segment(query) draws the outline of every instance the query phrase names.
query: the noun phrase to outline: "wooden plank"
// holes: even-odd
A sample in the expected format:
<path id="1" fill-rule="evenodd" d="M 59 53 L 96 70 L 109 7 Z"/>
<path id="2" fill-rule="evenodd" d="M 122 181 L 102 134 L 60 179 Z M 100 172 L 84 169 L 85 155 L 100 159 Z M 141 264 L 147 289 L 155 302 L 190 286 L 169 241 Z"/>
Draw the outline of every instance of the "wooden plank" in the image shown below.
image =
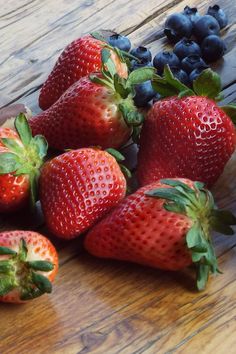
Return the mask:
<path id="1" fill-rule="evenodd" d="M 75 26 L 76 19 L 63 26 L 52 28 L 49 33 L 26 45 L 26 50 L 20 49 L 12 54 L 5 64 L 0 65 L 0 74 L 4 95 L 0 97 L 0 107 L 17 99 L 31 106 L 32 110 L 36 113 L 39 111 L 38 104 L 38 90 L 50 71 L 63 47 L 70 41 L 85 32 L 84 27 L 88 32 L 95 29 L 93 18 L 97 14 L 92 14 L 90 18 L 84 21 L 80 26 Z M 170 7 L 173 2 L 155 3 L 150 2 L 149 6 L 144 12 L 135 14 L 134 25 L 125 31 L 126 17 L 123 15 L 124 22 L 117 21 L 118 25 L 111 27 L 115 20 L 110 18 L 109 11 L 118 12 L 113 8 L 115 3 L 109 4 L 101 13 L 108 12 L 103 15 L 102 20 L 107 16 L 106 21 L 106 26 L 118 31 L 129 32 L 135 30 L 129 36 L 134 45 L 147 45 L 151 50 L 153 54 L 157 53 L 167 47 L 167 42 L 162 33 L 163 25 L 167 15 L 174 11 L 181 11 L 187 3 L 187 0 L 179 3 L 173 8 Z M 236 10 L 236 4 L 231 5 L 231 0 L 222 0 L 218 3 L 223 6 L 229 14 L 231 25 L 224 31 L 224 35 L 228 48 L 228 52 L 225 56 L 223 61 L 218 62 L 214 67 L 221 75 L 223 79 L 223 87 L 231 85 L 236 79 L 232 72 L 234 65 L 235 51 L 234 47 L 235 41 L 235 27 L 233 14 Z M 193 1 L 193 6 L 198 5 L 203 14 L 209 5 L 215 2 L 212 0 L 206 4 L 205 1 L 198 3 L 198 1 Z M 135 5 L 131 2 L 129 8 L 123 4 L 123 11 L 129 13 Z M 102 28 L 104 22 L 97 20 L 96 24 Z M 70 16 L 78 16 L 76 11 L 72 12 Z M 12 67 L 16 67 L 18 69 L 12 73 Z M 142 10 L 139 2 L 136 6 Z M 42 52 L 42 47 L 47 49 Z M 153 12 L 150 11 L 154 11 L 154 15 L 149 14 Z M 20 64 L 18 61 L 20 55 Z M 33 96 L 31 97 L 31 92 L 33 92 Z M 131 20 L 128 24 L 132 24 Z M 29 95 L 30 97 L 23 97 Z"/>

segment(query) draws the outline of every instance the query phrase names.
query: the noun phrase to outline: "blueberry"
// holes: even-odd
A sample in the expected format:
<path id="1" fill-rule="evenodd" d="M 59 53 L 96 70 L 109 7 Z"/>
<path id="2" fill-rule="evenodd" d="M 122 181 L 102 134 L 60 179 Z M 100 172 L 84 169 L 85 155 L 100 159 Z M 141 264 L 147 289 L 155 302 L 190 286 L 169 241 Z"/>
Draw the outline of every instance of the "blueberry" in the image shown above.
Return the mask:
<path id="1" fill-rule="evenodd" d="M 203 58 L 208 62 L 213 62 L 221 58 L 224 54 L 226 50 L 226 46 L 223 40 L 219 37 L 215 35 L 210 35 L 204 39 L 201 46 Z"/>
<path id="2" fill-rule="evenodd" d="M 180 67 L 180 61 L 178 57 L 172 52 L 165 51 L 159 53 L 154 57 L 153 62 L 154 67 L 157 69 L 157 72 L 160 76 L 163 72 L 164 68 L 164 66 L 168 64 L 171 67 Z"/>
<path id="3" fill-rule="evenodd" d="M 206 37 L 210 35 L 219 35 L 220 31 L 220 27 L 216 19 L 213 17 L 209 15 L 207 15 L 200 17 L 200 19 L 195 23 L 194 24 L 194 33 L 196 37 L 200 42 Z"/>
<path id="4" fill-rule="evenodd" d="M 199 55 L 191 55 L 185 58 L 181 61 L 181 66 L 184 71 L 189 74 L 195 69 L 199 67 L 203 67 L 208 68 L 207 64 L 204 61 Z"/>
<path id="5" fill-rule="evenodd" d="M 183 83 L 183 84 L 188 85 L 189 85 L 189 78 L 187 73 L 181 69 L 180 68 L 172 67 L 171 69 L 173 76 Z"/>
<path id="6" fill-rule="evenodd" d="M 195 23 L 200 17 L 200 13 L 199 15 L 198 11 L 196 7 L 195 8 L 191 8 L 188 6 L 187 5 L 184 9 L 183 14 L 189 17 L 190 21 L 193 23 Z"/>
<path id="7" fill-rule="evenodd" d="M 146 82 L 139 84 L 135 86 L 135 91 L 136 93 L 134 97 L 134 102 L 137 107 L 143 107 L 147 105 L 149 101 L 150 101 L 156 96 L 156 92 L 153 90 L 152 86 L 151 81 L 146 81 Z"/>
<path id="8" fill-rule="evenodd" d="M 173 51 L 178 57 L 181 60 L 186 57 L 190 55 L 201 55 L 201 50 L 199 45 L 195 42 L 186 38 L 185 38 L 176 43 L 176 44 Z"/>
<path id="9" fill-rule="evenodd" d="M 192 29 L 193 29 L 192 23 L 189 18 L 185 15 L 180 13 L 176 13 L 169 16 L 166 21 L 165 24 L 164 32 L 167 37 L 170 41 L 175 43 L 177 42 L 184 37 L 190 38 L 192 33 Z"/>
<path id="10" fill-rule="evenodd" d="M 108 38 L 108 42 L 111 46 L 116 47 L 121 50 L 128 52 L 130 52 L 129 51 L 131 47 L 131 43 L 128 37 L 118 34 L 113 34 Z"/>
<path id="11" fill-rule="evenodd" d="M 211 6 L 208 9 L 208 10 L 207 14 L 213 16 L 218 22 L 221 29 L 225 27 L 228 23 L 228 17 L 224 11 L 217 5 Z"/>
<path id="12" fill-rule="evenodd" d="M 138 47 L 131 50 L 130 54 L 136 57 L 143 63 L 147 63 L 152 61 L 152 55 L 150 51 L 150 50 L 145 47 L 141 46 Z"/>
<path id="13" fill-rule="evenodd" d="M 201 74 L 203 70 L 206 70 L 206 67 L 204 66 L 201 67 L 201 66 L 197 68 L 192 71 L 189 76 L 190 83 L 192 84 L 194 80 L 196 80 L 200 74 Z"/>
<path id="14" fill-rule="evenodd" d="M 140 68 L 147 67 L 147 66 L 150 67 L 152 66 L 152 63 L 151 62 L 145 63 L 140 62 L 142 63 L 140 63 L 135 60 L 131 60 L 130 71 L 132 71 Z"/>

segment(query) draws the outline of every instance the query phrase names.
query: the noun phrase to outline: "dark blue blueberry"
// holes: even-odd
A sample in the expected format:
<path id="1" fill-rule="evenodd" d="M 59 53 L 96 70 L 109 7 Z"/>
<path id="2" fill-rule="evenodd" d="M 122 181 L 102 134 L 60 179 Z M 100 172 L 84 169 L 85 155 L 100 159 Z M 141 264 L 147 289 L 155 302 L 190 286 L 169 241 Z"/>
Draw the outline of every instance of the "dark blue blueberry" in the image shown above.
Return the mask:
<path id="1" fill-rule="evenodd" d="M 157 72 L 160 76 L 163 72 L 164 68 L 164 66 L 168 64 L 171 67 L 180 67 L 180 61 L 178 57 L 172 52 L 165 51 L 159 53 L 154 57 L 153 62 L 154 67 L 157 69 Z"/>
<path id="2" fill-rule="evenodd" d="M 189 74 L 195 69 L 199 67 L 203 67 L 208 68 L 207 64 L 204 61 L 199 55 L 192 55 L 185 58 L 181 61 L 181 65 L 182 69 L 188 73 Z"/>
<path id="3" fill-rule="evenodd" d="M 170 15 L 167 19 L 165 23 L 164 32 L 167 37 L 170 41 L 175 43 L 177 42 L 184 37 L 189 38 L 191 37 L 193 28 L 192 23 L 189 18 L 185 15 L 180 13 L 176 13 L 171 15 Z"/>
<path id="4" fill-rule="evenodd" d="M 130 65 L 130 71 L 132 71 L 140 68 L 147 67 L 147 66 L 150 67 L 152 66 L 152 63 L 151 62 L 145 63 L 140 63 L 135 60 L 131 60 Z"/>
<path id="5" fill-rule="evenodd" d="M 161 99 L 163 97 L 158 93 L 157 92 L 153 98 L 153 104 Z"/>
<path id="6" fill-rule="evenodd" d="M 205 16 L 200 17 L 200 19 L 195 23 L 193 29 L 194 29 L 194 33 L 196 37 L 200 42 L 206 37 L 210 35 L 219 35 L 220 31 L 220 27 L 218 21 L 213 17 L 209 15 L 205 15 Z"/>
<path id="7" fill-rule="evenodd" d="M 129 51 L 131 47 L 131 43 L 128 37 L 118 34 L 114 34 L 109 37 L 108 42 L 111 46 L 116 47 L 121 50 L 128 52 L 130 52 Z"/>
<path id="8" fill-rule="evenodd" d="M 135 86 L 135 91 L 136 93 L 134 97 L 134 102 L 137 107 L 143 107 L 147 105 L 149 101 L 150 101 L 156 96 L 156 92 L 153 90 L 152 86 L 151 81 L 146 81 L 146 82 L 139 84 Z"/>
<path id="9" fill-rule="evenodd" d="M 152 61 L 152 55 L 149 49 L 145 47 L 141 46 L 138 47 L 131 50 L 130 54 L 136 57 L 143 63 L 148 63 Z"/>
<path id="10" fill-rule="evenodd" d="M 189 78 L 187 73 L 181 69 L 179 68 L 172 67 L 171 69 L 173 76 L 184 84 L 187 85 L 189 85 Z"/>
<path id="11" fill-rule="evenodd" d="M 176 44 L 173 51 L 178 57 L 181 60 L 186 57 L 190 55 L 197 55 L 201 56 L 201 51 L 200 47 L 197 43 L 192 40 L 185 38 L 176 43 Z"/>
<path id="12" fill-rule="evenodd" d="M 220 5 L 215 5 L 213 6 L 208 8 L 208 10 L 207 14 L 214 17 L 218 22 L 221 29 L 228 25 L 228 17 L 224 11 L 218 6 Z"/>
<path id="13" fill-rule="evenodd" d="M 202 55 L 206 62 L 213 62 L 221 58 L 224 54 L 226 50 L 226 46 L 224 41 L 219 37 L 215 35 L 210 35 L 203 40 L 201 47 L 202 51 Z"/>
<path id="14" fill-rule="evenodd" d="M 200 17 L 200 13 L 199 15 L 198 11 L 196 7 L 195 8 L 191 8 L 188 6 L 187 5 L 184 9 L 183 14 L 187 16 L 188 16 L 192 23 L 195 23 Z"/>
<path id="15" fill-rule="evenodd" d="M 190 73 L 189 78 L 191 84 L 194 83 L 192 82 L 198 78 L 198 77 L 202 72 L 202 71 L 206 70 L 205 66 L 201 67 L 199 67 L 195 69 Z"/>

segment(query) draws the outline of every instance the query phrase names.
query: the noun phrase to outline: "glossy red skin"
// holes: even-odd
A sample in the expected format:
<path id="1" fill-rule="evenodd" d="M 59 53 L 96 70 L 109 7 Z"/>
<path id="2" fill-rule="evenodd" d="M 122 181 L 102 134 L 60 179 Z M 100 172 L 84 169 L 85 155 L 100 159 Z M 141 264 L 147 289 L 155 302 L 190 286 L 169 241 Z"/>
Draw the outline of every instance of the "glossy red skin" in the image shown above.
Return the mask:
<path id="1" fill-rule="evenodd" d="M 138 178 L 141 185 L 145 185 L 162 178 L 183 177 L 203 182 L 209 187 L 213 185 L 222 173 L 227 162 L 231 156 L 235 149 L 236 138 L 234 126 L 229 117 L 218 107 L 214 101 L 207 98 L 194 96 L 180 99 L 176 98 L 164 99 L 155 103 L 149 112 L 144 124 L 141 134 L 140 148 L 138 156 Z"/>
<path id="2" fill-rule="evenodd" d="M 77 237 L 101 218 L 125 196 L 126 190 L 126 181 L 115 159 L 107 152 L 96 149 L 89 148 L 85 148 L 68 152 L 53 159 L 44 165 L 40 178 L 40 198 L 47 226 L 54 235 L 66 239 L 71 239 Z"/>
<path id="3" fill-rule="evenodd" d="M 59 98 L 70 86 L 83 77 L 88 75 L 91 73 L 101 71 L 101 51 L 105 44 L 89 35 L 85 36 L 75 40 L 66 47 L 59 57 L 52 71 L 42 87 L 39 96 L 39 107 L 44 110 L 48 108 L 58 100 Z M 117 55 L 113 52 L 112 59 L 114 60 L 118 74 L 123 77 L 127 77 L 128 72 L 126 64 L 121 62 Z"/>
<path id="4" fill-rule="evenodd" d="M 27 204 L 29 197 L 29 192 L 30 188 L 29 177 L 26 175 L 15 176 L 11 173 L 7 173 L 9 174 L 0 175 L 0 213 L 8 212 L 12 212 L 17 210 L 23 207 Z M 18 141 L 19 144 L 22 145 L 18 135 L 15 131 L 9 128 L 0 128 L 0 138 L 12 138 Z M 0 141 L 0 154 L 5 153 L 9 151 Z"/>
<path id="5" fill-rule="evenodd" d="M 27 245 L 28 250 L 28 254 L 27 261 L 40 260 L 48 261 L 54 264 L 54 269 L 49 272 L 39 272 L 48 278 L 52 282 L 53 282 L 58 271 L 58 256 L 56 250 L 50 241 L 45 237 L 37 232 L 29 231 L 16 230 L 14 231 L 8 231 L 0 233 L 0 245 L 11 249 L 18 252 L 19 248 L 20 241 L 23 237 Z M 15 289 L 8 294 L 4 296 L 0 296 L 0 302 L 21 303 L 27 302 L 20 299 L 19 289 Z M 6 259 L 10 256 L 0 256 L 0 260 Z"/>
<path id="6" fill-rule="evenodd" d="M 32 129 L 33 135 L 42 134 L 47 139 L 49 146 L 60 150 L 69 149 L 74 149 L 91 146 L 99 146 L 105 149 L 110 147 L 117 148 L 126 143 L 131 133 L 131 128 L 127 125 L 118 109 L 119 100 L 115 94 L 106 87 L 92 82 L 86 77 L 80 80 L 67 90 L 55 104 L 47 110 L 30 119 L 29 123 Z"/>
<path id="7" fill-rule="evenodd" d="M 149 197 L 145 195 L 147 191 L 158 188 L 166 188 L 167 186 L 158 181 L 140 189 L 125 199 L 102 220 L 90 230 L 85 239 L 85 248 L 92 254 L 98 257 L 124 260 L 168 270 L 179 270 L 184 268 L 192 263 L 191 256 L 189 251 L 186 246 L 186 234 L 192 225 L 192 221 L 187 217 L 183 215 L 166 211 L 163 207 L 163 200 Z M 191 187 L 193 183 L 188 180 L 180 179 Z"/>

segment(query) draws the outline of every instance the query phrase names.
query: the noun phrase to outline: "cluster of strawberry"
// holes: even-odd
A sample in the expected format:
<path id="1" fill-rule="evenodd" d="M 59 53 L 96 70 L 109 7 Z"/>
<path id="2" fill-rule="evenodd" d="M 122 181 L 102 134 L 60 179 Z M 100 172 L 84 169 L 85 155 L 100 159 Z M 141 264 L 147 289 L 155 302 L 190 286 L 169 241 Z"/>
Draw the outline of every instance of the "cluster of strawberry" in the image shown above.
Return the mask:
<path id="1" fill-rule="evenodd" d="M 204 185 L 210 186 L 217 180 L 235 149 L 236 137 L 234 126 L 229 116 L 234 116 L 234 105 L 219 108 L 216 102 L 221 99 L 219 76 L 209 69 L 203 71 L 190 89 L 176 79 L 167 65 L 161 78 L 152 67 L 145 67 L 132 71 L 129 75 L 127 54 L 116 48 L 111 47 L 99 32 L 73 41 L 62 53 L 40 92 L 39 104 L 43 112 L 27 120 L 23 113 L 16 117 L 14 129 L 0 128 L 0 212 L 11 212 L 23 207 L 30 200 L 33 206 L 36 200 L 40 200 L 47 227 L 54 235 L 67 240 L 77 237 L 86 231 L 85 248 L 94 256 L 131 261 L 161 269 L 180 270 L 192 264 L 196 267 L 198 289 L 204 289 L 210 273 L 218 273 L 218 267 L 211 236 L 213 230 L 226 234 L 234 234 L 231 225 L 236 224 L 236 219 L 230 212 L 217 209 L 211 193 Z M 25 231 L 14 231 L 0 233 L 0 301 L 22 302 L 52 291 L 51 282 L 57 273 L 58 259 L 56 251 L 50 241 L 38 233 Z M 122 164 L 124 157 L 117 150 L 131 139 L 139 144 L 137 173 L 140 189 L 126 197 L 129 170 Z M 133 86 L 151 79 L 153 87 L 162 97 L 145 114 L 136 108 L 133 101 L 135 93 Z M 48 147 L 65 152 L 45 162 Z"/>

